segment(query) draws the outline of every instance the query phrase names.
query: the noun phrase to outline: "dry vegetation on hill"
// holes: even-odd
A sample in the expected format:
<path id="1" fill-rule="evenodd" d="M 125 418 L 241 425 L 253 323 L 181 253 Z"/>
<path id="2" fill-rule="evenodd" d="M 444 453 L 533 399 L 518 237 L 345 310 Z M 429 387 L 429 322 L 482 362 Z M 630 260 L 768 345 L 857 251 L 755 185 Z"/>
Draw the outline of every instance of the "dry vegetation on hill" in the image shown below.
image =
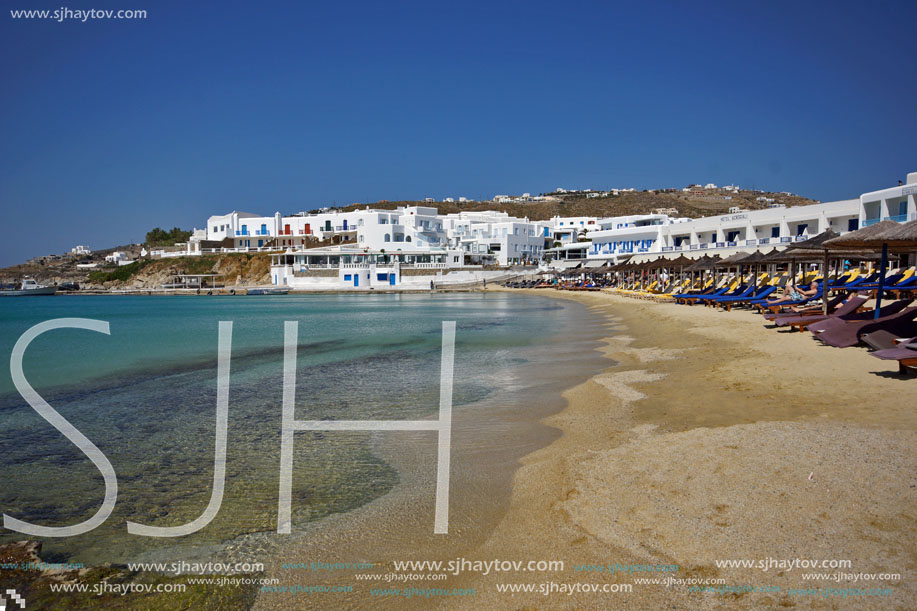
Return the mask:
<path id="1" fill-rule="evenodd" d="M 651 213 L 660 208 L 674 208 L 678 210 L 678 216 L 694 218 L 728 213 L 729 208 L 736 206 L 749 210 L 764 209 L 766 204 L 755 199 L 761 196 L 770 198 L 789 207 L 817 203 L 813 200 L 799 196 L 788 196 L 776 193 L 742 191 L 728 200 L 720 195 L 696 196 L 680 193 L 631 192 L 609 197 L 590 198 L 580 195 L 563 196 L 561 201 L 498 204 L 490 201 L 461 203 L 404 201 L 382 202 L 367 204 L 355 204 L 342 209 L 354 210 L 366 207 L 385 209 L 392 209 L 402 206 L 418 205 L 435 207 L 443 214 L 465 211 L 499 210 L 520 218 L 526 217 L 532 220 L 547 220 L 554 216 L 589 216 L 604 217 Z"/>

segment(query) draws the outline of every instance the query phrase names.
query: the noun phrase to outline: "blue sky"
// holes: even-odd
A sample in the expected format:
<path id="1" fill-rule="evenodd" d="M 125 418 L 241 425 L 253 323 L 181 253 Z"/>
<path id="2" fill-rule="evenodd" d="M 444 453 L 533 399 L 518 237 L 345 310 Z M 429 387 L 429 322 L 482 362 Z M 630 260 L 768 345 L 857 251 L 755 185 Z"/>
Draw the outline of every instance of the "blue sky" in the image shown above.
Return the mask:
<path id="1" fill-rule="evenodd" d="M 187 2 L 132 0 L 66 5 L 70 8 L 147 9 L 147 20 L 68 22 L 12 19 L 7 9 L 60 8 L 61 2 L 5 0 L 0 20 L 0 205 L 7 230 L 0 246 L 0 266 L 85 243 L 96 249 L 138 240 L 153 226 L 203 227 L 207 216 L 236 209 L 267 214 L 299 211 L 333 203 L 547 191 L 557 187 L 659 187 L 711 182 L 790 191 L 827 201 L 889 186 L 917 167 L 917 35 L 917 2 L 812 2 L 628 2 L 392 2 L 219 2 L 209 7 Z"/>

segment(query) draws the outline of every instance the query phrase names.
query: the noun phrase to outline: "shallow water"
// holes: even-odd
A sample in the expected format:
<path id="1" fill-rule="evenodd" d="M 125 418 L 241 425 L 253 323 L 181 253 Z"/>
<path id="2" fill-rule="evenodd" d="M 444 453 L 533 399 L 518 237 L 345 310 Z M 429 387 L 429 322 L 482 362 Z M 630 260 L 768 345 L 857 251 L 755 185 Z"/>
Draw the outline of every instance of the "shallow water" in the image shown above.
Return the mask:
<path id="1" fill-rule="evenodd" d="M 559 384 L 580 367 L 599 360 L 589 344 L 592 320 L 581 305 L 560 300 L 505 294 L 462 293 L 437 295 L 210 297 L 75 296 L 0 300 L 0 353 L 5 364 L 19 335 L 34 324 L 54 318 L 79 317 L 110 321 L 111 336 L 80 330 L 55 330 L 37 338 L 25 353 L 24 372 L 35 389 L 104 452 L 119 475 L 118 506 L 104 525 L 82 536 L 44 540 L 44 558 L 89 564 L 217 553 L 231 547 L 270 546 L 276 537 L 284 320 L 299 320 L 296 419 L 415 419 L 435 415 L 438 408 L 442 320 L 457 321 L 453 404 L 459 416 L 463 410 L 499 405 L 502 422 L 543 414 L 548 386 L 559 402 Z M 52 526 L 74 524 L 95 514 L 104 492 L 102 477 L 88 459 L 23 401 L 14 388 L 7 366 L 0 374 L 0 511 L 25 521 Z M 296 434 L 293 490 L 294 528 L 300 529 L 327 516 L 357 508 L 393 489 L 400 473 L 380 458 L 371 432 L 301 432 Z M 212 482 L 218 321 L 233 321 L 226 492 L 219 515 L 200 532 L 180 539 L 157 539 L 127 535 L 125 521 L 169 527 L 194 520 L 208 503 Z M 0 542 L 22 539 L 26 536 L 0 528 Z M 459 451 L 474 451 L 474 435 L 469 436 Z"/>

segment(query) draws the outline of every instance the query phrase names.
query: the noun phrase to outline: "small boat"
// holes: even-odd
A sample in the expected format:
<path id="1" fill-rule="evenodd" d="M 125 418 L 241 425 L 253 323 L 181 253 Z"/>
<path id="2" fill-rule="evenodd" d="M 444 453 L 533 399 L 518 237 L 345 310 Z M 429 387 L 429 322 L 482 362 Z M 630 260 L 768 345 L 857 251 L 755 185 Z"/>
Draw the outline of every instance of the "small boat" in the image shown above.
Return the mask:
<path id="1" fill-rule="evenodd" d="M 4 289 L 0 290 L 0 296 L 35 296 L 54 295 L 58 289 L 53 286 L 47 286 L 39 284 L 32 278 L 26 277 L 18 288 L 10 289 Z"/>
<path id="2" fill-rule="evenodd" d="M 289 293 L 290 288 L 250 288 L 252 289 L 247 289 L 246 294 L 249 295 L 284 295 Z"/>

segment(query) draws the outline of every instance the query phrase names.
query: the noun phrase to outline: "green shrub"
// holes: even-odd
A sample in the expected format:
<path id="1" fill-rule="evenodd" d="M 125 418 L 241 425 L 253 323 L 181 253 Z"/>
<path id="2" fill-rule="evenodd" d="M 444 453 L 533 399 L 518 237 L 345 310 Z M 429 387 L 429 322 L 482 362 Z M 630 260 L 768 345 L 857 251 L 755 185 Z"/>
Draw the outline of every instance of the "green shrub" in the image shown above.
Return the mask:
<path id="1" fill-rule="evenodd" d="M 113 281 L 126 281 L 151 262 L 148 260 L 139 260 L 126 265 L 120 266 L 109 271 L 103 270 L 97 270 L 89 273 L 89 281 L 95 283 L 101 283 Z"/>
<path id="2" fill-rule="evenodd" d="M 175 226 L 170 232 L 157 227 L 147 233 L 145 239 L 145 243 L 149 246 L 171 246 L 176 243 L 187 242 L 192 235 L 192 231 L 184 231 Z"/>

